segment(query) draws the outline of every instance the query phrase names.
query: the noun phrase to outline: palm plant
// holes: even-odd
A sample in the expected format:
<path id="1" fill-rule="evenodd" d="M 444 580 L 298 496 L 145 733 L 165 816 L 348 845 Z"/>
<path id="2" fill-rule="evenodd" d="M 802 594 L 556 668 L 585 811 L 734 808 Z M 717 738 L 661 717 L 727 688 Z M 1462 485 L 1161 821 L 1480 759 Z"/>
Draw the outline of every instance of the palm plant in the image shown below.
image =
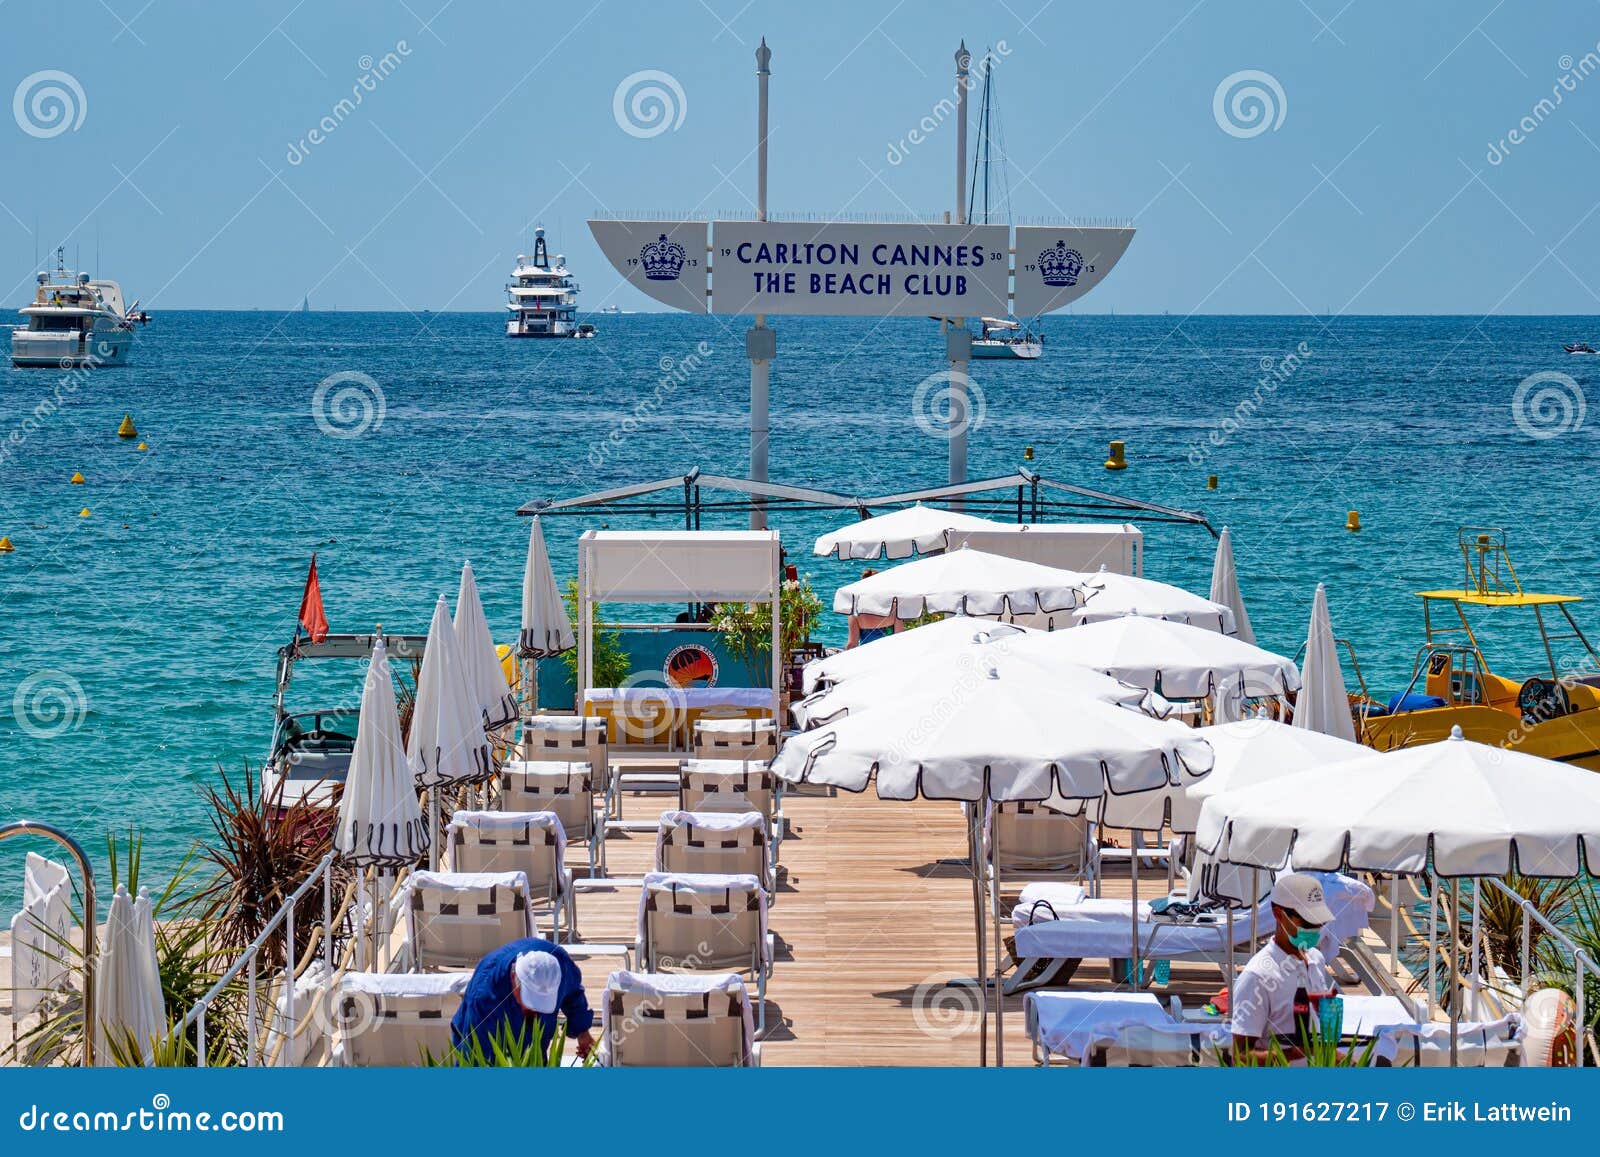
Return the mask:
<path id="1" fill-rule="evenodd" d="M 542 1042 L 542 1027 L 535 1021 L 530 1029 L 505 1020 L 488 1037 L 487 1046 L 481 1033 L 472 1033 L 461 1046 L 454 1047 L 442 1056 L 436 1056 L 424 1048 L 422 1055 L 423 1067 L 522 1068 L 561 1067 L 567 1040 L 566 1027 L 558 1023 L 547 1049 Z M 592 1053 L 581 1062 L 586 1067 L 594 1063 Z"/>

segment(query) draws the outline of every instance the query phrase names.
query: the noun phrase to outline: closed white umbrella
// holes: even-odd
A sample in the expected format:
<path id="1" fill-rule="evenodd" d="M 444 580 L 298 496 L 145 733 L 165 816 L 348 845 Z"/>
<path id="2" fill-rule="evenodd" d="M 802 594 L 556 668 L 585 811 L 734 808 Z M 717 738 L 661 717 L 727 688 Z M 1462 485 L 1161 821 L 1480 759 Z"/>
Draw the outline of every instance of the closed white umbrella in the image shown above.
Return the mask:
<path id="1" fill-rule="evenodd" d="M 486 781 L 494 771 L 479 709 L 473 700 L 465 666 L 456 646 L 456 634 L 442 594 L 436 603 L 418 679 L 407 749 L 408 760 L 417 785 L 428 789 L 430 805 L 430 866 L 437 868 L 439 831 L 438 790 L 445 785 Z"/>
<path id="2" fill-rule="evenodd" d="M 1302 687 L 1296 699 L 1292 720 L 1294 726 L 1354 742 L 1356 738 L 1353 718 L 1346 692 L 1323 584 L 1319 583 L 1315 593 L 1302 671 Z"/>
<path id="3" fill-rule="evenodd" d="M 833 608 L 838 614 L 862 614 L 914 619 L 930 612 L 979 616 L 1051 614 L 1075 609 L 1083 603 L 1082 575 L 1038 564 L 964 548 L 909 562 L 842 587 L 835 595 Z"/>
<path id="4" fill-rule="evenodd" d="M 925 506 L 919 503 L 913 506 L 862 520 L 819 537 L 814 544 L 814 555 L 854 560 L 901 559 L 951 547 L 951 531 L 1006 529 L 1004 524 L 968 514 Z"/>
<path id="5" fill-rule="evenodd" d="M 1247 643 L 1254 644 L 1256 640 L 1243 600 L 1237 577 L 1229 529 L 1225 526 L 1220 534 L 1215 555 L 1209 597 L 1211 602 L 1227 606 L 1232 610 L 1234 619 L 1234 636 Z"/>
<path id="6" fill-rule="evenodd" d="M 517 703 L 509 688 L 501 661 L 490 632 L 482 606 L 472 568 L 469 561 L 463 566 L 454 621 L 456 639 L 474 701 L 481 710 L 485 729 L 490 730 L 514 721 L 518 715 Z"/>
<path id="7" fill-rule="evenodd" d="M 809 661 L 803 669 L 803 688 L 809 695 L 820 686 L 838 683 L 872 672 L 915 663 L 925 657 L 949 653 L 977 643 L 1024 633 L 1041 633 L 1032 628 L 957 615 L 877 638 L 858 647 Z"/>
<path id="8" fill-rule="evenodd" d="M 551 565 L 544 540 L 540 518 L 534 517 L 531 522 L 522 593 L 522 618 L 519 648 L 521 654 L 533 658 L 553 656 L 575 648 L 576 640 Z"/>
<path id="9" fill-rule="evenodd" d="M 160 980 L 151 899 L 144 888 L 135 900 L 124 886 L 119 885 L 109 909 L 105 936 L 100 946 L 95 972 L 95 1054 L 97 1066 L 115 1066 L 120 1051 L 126 1061 L 136 1055 L 142 1057 L 167 1033 L 166 1014 Z"/>
<path id="10" fill-rule="evenodd" d="M 1009 647 L 1015 654 L 1042 653 L 1080 664 L 1159 693 L 1168 699 L 1195 699 L 1210 696 L 1281 696 L 1300 687 L 1299 671 L 1292 661 L 1231 637 L 1191 625 L 1130 615 L 1013 641 Z"/>
<path id="11" fill-rule="evenodd" d="M 1083 607 L 1073 613 L 1074 620 L 1081 624 L 1105 621 L 1129 614 L 1182 623 L 1229 635 L 1235 634 L 1235 615 L 1229 607 L 1201 597 L 1176 586 L 1140 577 L 1121 574 L 1103 570 L 1085 577 L 1084 587 L 1087 600 Z"/>

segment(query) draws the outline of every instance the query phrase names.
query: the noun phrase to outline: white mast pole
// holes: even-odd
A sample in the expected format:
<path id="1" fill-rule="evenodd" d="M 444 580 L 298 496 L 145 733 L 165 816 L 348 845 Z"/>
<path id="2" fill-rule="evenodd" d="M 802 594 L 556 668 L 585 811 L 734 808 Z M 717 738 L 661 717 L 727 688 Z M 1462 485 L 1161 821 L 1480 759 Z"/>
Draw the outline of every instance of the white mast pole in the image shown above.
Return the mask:
<path id="1" fill-rule="evenodd" d="M 946 329 L 945 335 L 950 368 L 949 399 L 948 481 L 952 484 L 964 483 L 967 477 L 967 432 L 969 420 L 968 375 L 971 341 L 964 317 L 957 317 Z M 967 224 L 966 183 L 966 161 L 970 54 L 963 41 L 955 54 L 957 89 L 957 140 L 955 222 L 961 225 Z M 963 504 L 958 498 L 951 504 L 959 509 Z"/>
<path id="2" fill-rule="evenodd" d="M 768 478 L 769 411 L 771 363 L 776 355 L 775 333 L 767 327 L 765 314 L 756 314 L 754 325 L 747 333 L 747 355 L 751 363 L 750 412 L 750 479 L 755 482 L 766 482 Z M 757 216 L 760 221 L 767 221 L 768 148 L 768 98 L 771 52 L 763 38 L 756 52 L 758 87 L 758 167 Z M 766 529 L 764 503 L 757 497 L 751 510 L 750 527 L 755 530 Z"/>

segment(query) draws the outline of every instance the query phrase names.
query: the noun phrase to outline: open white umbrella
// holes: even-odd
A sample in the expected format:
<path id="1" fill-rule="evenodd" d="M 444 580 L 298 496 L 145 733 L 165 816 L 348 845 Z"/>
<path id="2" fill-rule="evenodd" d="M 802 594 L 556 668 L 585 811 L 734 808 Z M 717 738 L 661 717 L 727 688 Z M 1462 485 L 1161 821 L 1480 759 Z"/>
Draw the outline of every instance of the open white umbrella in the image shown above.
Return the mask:
<path id="1" fill-rule="evenodd" d="M 116 1065 L 118 1051 L 127 1060 L 143 1055 L 167 1033 L 166 1014 L 159 973 L 151 899 L 146 889 L 141 889 L 136 900 L 120 884 L 110 906 L 105 935 L 100 947 L 95 972 L 95 1055 L 98 1066 Z"/>
<path id="2" fill-rule="evenodd" d="M 1293 727 L 1269 718 L 1251 718 L 1199 728 L 1195 732 L 1209 743 L 1215 756 L 1211 772 L 1172 800 L 1170 827 L 1177 833 L 1194 833 L 1204 801 L 1218 794 L 1244 789 L 1320 768 L 1325 765 L 1372 754 L 1370 750 L 1357 743 Z"/>
<path id="3" fill-rule="evenodd" d="M 1004 524 L 972 515 L 925 506 L 919 503 L 913 506 L 862 520 L 819 537 L 814 544 L 814 555 L 854 560 L 903 559 L 913 555 L 948 549 L 951 544 L 951 531 L 1006 529 Z"/>
<path id="4" fill-rule="evenodd" d="M 1082 575 L 1026 561 L 964 548 L 906 563 L 840 588 L 834 597 L 834 612 L 850 615 L 861 614 L 913 619 L 929 612 L 978 616 L 1052 614 L 1074 609 L 1083 604 Z"/>
<path id="5" fill-rule="evenodd" d="M 880 637 L 857 647 L 809 661 L 804 667 L 802 677 L 803 687 L 808 695 L 821 686 L 830 685 L 873 672 L 916 663 L 925 657 L 946 654 L 978 643 L 1024 633 L 1042 633 L 1033 628 L 958 615 Z"/>
<path id="6" fill-rule="evenodd" d="M 1233 635 L 1243 641 L 1254 645 L 1256 641 L 1248 614 L 1245 608 L 1237 577 L 1229 529 L 1224 526 L 1219 537 L 1214 562 L 1209 597 L 1211 602 L 1229 607 L 1233 613 L 1234 621 Z"/>
<path id="7" fill-rule="evenodd" d="M 1087 602 L 1073 614 L 1074 621 L 1084 624 L 1119 618 L 1128 614 L 1182 623 L 1225 634 L 1234 634 L 1235 622 L 1233 611 L 1229 607 L 1169 584 L 1103 569 L 1085 577 L 1084 588 Z"/>
<path id="8" fill-rule="evenodd" d="M 1302 687 L 1296 699 L 1292 720 L 1294 726 L 1355 742 L 1356 736 L 1352 714 L 1344 683 L 1323 584 L 1319 583 L 1315 593 L 1302 672 Z"/>
<path id="9" fill-rule="evenodd" d="M 1292 661 L 1223 634 L 1194 626 L 1131 615 L 1012 641 L 1008 647 L 1014 654 L 1047 653 L 1156 692 L 1168 699 L 1196 699 L 1211 696 L 1248 697 L 1281 696 L 1300 687 L 1300 674 Z"/>
<path id="10" fill-rule="evenodd" d="M 456 639 L 474 701 L 481 710 L 485 729 L 491 730 L 514 721 L 518 715 L 517 703 L 509 688 L 501 661 L 490 632 L 482 606 L 472 568 L 469 561 L 463 566 L 454 621 Z"/>
<path id="11" fill-rule="evenodd" d="M 418 678 L 407 751 L 409 763 L 417 785 L 428 789 L 430 809 L 430 866 L 436 868 L 439 854 L 439 791 L 444 785 L 485 781 L 495 773 L 479 710 L 473 700 L 466 668 L 456 646 L 456 634 L 442 594 L 436 604 Z"/>
<path id="12" fill-rule="evenodd" d="M 386 646 L 380 637 L 375 643 L 362 694 L 356 740 L 341 801 L 334 844 L 342 859 L 355 866 L 396 867 L 415 863 L 429 846 L 410 766 L 403 744 Z"/>
<path id="13" fill-rule="evenodd" d="M 970 644 L 961 648 L 913 657 L 904 662 L 887 664 L 815 693 L 791 707 L 791 714 L 800 728 L 813 728 L 862 711 L 896 707 L 902 699 L 976 683 L 990 663 L 998 666 L 1001 670 L 1046 681 L 1052 693 L 1064 701 L 1083 698 L 1142 711 L 1156 718 L 1165 718 L 1172 706 L 1149 691 L 1075 664 L 1029 656 L 1009 656 L 1003 639 L 986 645 Z"/>
<path id="14" fill-rule="evenodd" d="M 1280 780 L 1214 796 L 1203 805 L 1195 840 L 1208 865 L 1229 864 L 1271 871 L 1284 869 L 1439 876 L 1454 879 L 1518 875 L 1559 879 L 1600 873 L 1600 777 L 1586 770 L 1509 749 L 1467 741 L 1456 727 L 1448 740 L 1338 762 Z M 1449 910 L 1453 940 L 1459 941 L 1459 886 Z M 1460 1001 L 1451 999 L 1452 1024 L 1458 1020 Z M 1457 987 L 1458 970 L 1452 969 L 1452 991 Z"/>

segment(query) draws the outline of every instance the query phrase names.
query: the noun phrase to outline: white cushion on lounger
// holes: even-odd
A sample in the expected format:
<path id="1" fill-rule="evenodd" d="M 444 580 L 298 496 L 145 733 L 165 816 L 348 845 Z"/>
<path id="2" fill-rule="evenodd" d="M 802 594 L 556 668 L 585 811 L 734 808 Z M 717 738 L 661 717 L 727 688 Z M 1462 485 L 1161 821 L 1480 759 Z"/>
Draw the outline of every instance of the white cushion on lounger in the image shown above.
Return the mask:
<path id="1" fill-rule="evenodd" d="M 1033 1010 L 1037 1039 L 1054 1053 L 1081 1060 L 1097 1038 L 1129 1025 L 1171 1026 L 1175 1023 L 1166 1008 L 1153 994 L 1146 992 L 1046 992 L 1027 993 L 1026 999 Z"/>
<path id="2" fill-rule="evenodd" d="M 498 886 L 511 888 L 526 894 L 528 889 L 527 875 L 522 871 L 465 873 L 419 870 L 412 873 L 407 882 L 407 890 L 413 891 L 425 888 L 442 891 L 461 892 L 490 889 Z"/>
<path id="3" fill-rule="evenodd" d="M 713 831 L 733 831 L 749 828 L 764 828 L 766 820 L 759 812 L 695 812 L 672 810 L 661 813 L 660 823 L 662 828 L 692 826 Z"/>
<path id="4" fill-rule="evenodd" d="M 427 996 L 464 993 L 473 973 L 466 971 L 432 973 L 394 973 L 346 972 L 340 979 L 340 991 L 344 993 L 357 993 L 376 996 Z"/>

